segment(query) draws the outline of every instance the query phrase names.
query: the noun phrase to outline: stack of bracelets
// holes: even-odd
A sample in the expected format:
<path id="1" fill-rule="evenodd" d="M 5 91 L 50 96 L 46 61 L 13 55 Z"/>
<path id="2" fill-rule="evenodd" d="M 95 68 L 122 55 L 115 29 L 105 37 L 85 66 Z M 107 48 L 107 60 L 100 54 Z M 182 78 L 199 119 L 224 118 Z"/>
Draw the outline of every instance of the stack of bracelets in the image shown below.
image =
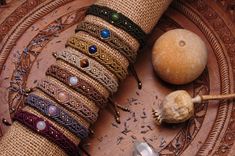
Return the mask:
<path id="1" fill-rule="evenodd" d="M 66 48 L 62 51 L 55 53 L 56 63 L 50 66 L 46 73 L 46 77 L 38 83 L 36 89 L 25 98 L 26 107 L 19 111 L 15 114 L 13 128 L 5 135 L 0 143 L 0 147 L 4 153 L 4 149 L 8 149 L 10 145 L 15 145 L 11 153 L 17 155 L 23 149 L 27 154 L 36 155 L 49 155 L 48 152 L 54 155 L 70 155 L 74 156 L 79 155 L 78 149 L 78 145 L 82 139 L 88 137 L 91 132 L 89 128 L 97 119 L 99 110 L 105 107 L 109 100 L 109 97 L 115 93 L 118 89 L 119 83 L 125 79 L 128 73 L 128 66 L 136 61 L 138 49 L 144 46 L 147 34 L 151 31 L 163 13 L 172 1 L 170 0 L 128 0 L 124 2 L 123 0 L 98 0 L 96 3 L 88 8 L 85 19 L 76 27 L 76 34 L 70 37 L 66 44 Z M 16 139 L 21 137 L 16 135 L 14 129 L 21 129 L 21 133 L 26 132 L 32 139 L 25 137 L 24 139 L 29 141 L 20 146 L 16 143 Z M 40 149 L 41 145 L 37 142 L 39 142 L 51 148 L 51 150 Z M 38 152 L 33 153 L 28 148 Z"/>

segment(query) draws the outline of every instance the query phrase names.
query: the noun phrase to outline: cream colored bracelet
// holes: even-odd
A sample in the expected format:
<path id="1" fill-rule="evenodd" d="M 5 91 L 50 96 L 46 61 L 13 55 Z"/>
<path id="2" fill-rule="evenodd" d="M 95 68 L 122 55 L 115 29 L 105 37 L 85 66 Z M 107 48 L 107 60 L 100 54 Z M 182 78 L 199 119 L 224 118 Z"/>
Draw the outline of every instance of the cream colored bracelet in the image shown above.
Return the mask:
<path id="1" fill-rule="evenodd" d="M 75 75 L 80 77 L 82 79 L 86 81 L 90 84 L 94 86 L 93 87 L 97 89 L 100 93 L 101 94 L 107 99 L 108 98 L 110 94 L 108 90 L 102 85 L 100 83 L 93 79 L 88 75 L 80 71 L 66 63 L 61 60 L 57 60 L 56 62 L 56 66 L 57 65 L 60 67 L 64 68 L 69 71 Z"/>
<path id="2" fill-rule="evenodd" d="M 112 93 L 116 92 L 118 88 L 118 81 L 115 75 L 114 75 L 104 67 L 94 60 L 79 52 L 74 49 L 70 48 L 67 48 L 66 50 L 55 53 L 54 55 L 56 58 L 57 59 L 63 60 L 63 61 L 68 63 L 80 70 L 84 72 L 99 82 L 104 86 Z"/>

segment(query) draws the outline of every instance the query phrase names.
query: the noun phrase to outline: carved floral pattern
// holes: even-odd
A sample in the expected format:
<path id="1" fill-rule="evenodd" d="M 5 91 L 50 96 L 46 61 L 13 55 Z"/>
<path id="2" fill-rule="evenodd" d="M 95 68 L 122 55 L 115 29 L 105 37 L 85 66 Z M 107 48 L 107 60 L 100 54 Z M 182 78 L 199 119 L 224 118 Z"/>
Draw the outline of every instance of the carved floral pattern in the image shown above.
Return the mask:
<path id="1" fill-rule="evenodd" d="M 51 40 L 57 35 L 70 27 L 82 19 L 84 15 L 85 9 L 83 9 L 65 15 L 50 24 L 37 34 L 26 47 L 23 53 L 19 52 L 15 54 L 17 59 L 14 61 L 16 68 L 11 79 L 11 85 L 9 95 L 9 99 L 11 102 L 11 107 L 15 109 L 19 107 L 18 103 L 22 104 L 23 96 L 27 78 L 33 64 L 36 63 L 36 59 L 38 55 L 47 44 Z M 179 5 L 183 5 L 201 16 L 212 29 L 222 42 L 230 59 L 230 63 L 232 64 L 233 78 L 235 75 L 235 39 L 230 30 L 224 21 L 216 12 L 212 7 L 208 5 L 206 1 L 202 0 L 187 0 L 183 2 L 179 1 Z M 177 155 L 182 153 L 196 136 L 203 122 L 204 116 L 206 115 L 207 103 L 196 107 L 195 115 L 193 119 L 186 123 L 183 127 L 170 143 L 161 150 L 162 155 L 172 154 Z M 31 10 L 46 0 L 27 0 L 8 17 L 0 25 L 0 42 L 6 36 L 13 26 Z M 229 123 L 216 152 L 213 154 L 220 155 L 228 155 L 229 152 L 235 140 L 234 133 L 235 135 L 235 108 L 233 105 L 231 114 L 229 119 Z M 193 92 L 194 95 L 201 93 L 206 94 L 210 92 L 208 71 L 206 70 L 200 78 L 194 83 Z M 175 21 L 169 18 L 165 17 L 160 22 L 158 26 L 165 31 L 175 28 L 180 28 L 181 26 Z M 173 5 L 174 9 L 178 6 Z M 190 19 L 187 14 L 184 15 Z"/>

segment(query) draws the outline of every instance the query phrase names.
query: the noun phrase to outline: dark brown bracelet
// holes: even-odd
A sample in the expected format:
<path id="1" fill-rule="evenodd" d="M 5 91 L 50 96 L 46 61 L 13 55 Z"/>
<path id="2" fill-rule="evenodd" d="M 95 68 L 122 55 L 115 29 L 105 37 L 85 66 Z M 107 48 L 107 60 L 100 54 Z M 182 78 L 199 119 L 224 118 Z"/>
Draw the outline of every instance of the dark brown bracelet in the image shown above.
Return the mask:
<path id="1" fill-rule="evenodd" d="M 73 111 L 80 116 L 90 123 L 92 124 L 97 120 L 98 114 L 99 113 L 93 113 L 98 111 L 96 110 L 92 110 L 91 106 L 89 107 L 88 108 L 89 102 L 84 103 L 84 99 L 82 103 L 82 99 L 77 97 L 76 95 L 72 95 L 69 90 L 66 90 L 63 86 L 59 86 L 55 81 L 50 80 L 42 80 L 42 81 L 38 83 L 37 88 L 41 90 L 47 94 L 55 100 L 60 104 L 68 109 L 72 110 Z"/>
<path id="2" fill-rule="evenodd" d="M 28 128 L 40 135 L 46 138 L 57 145 L 65 151 L 68 155 L 73 156 L 79 156 L 77 146 L 70 140 L 53 126 L 52 124 L 47 121 L 43 120 L 45 119 L 40 118 L 35 115 L 25 111 L 20 111 L 16 113 L 13 119 L 19 122 L 24 125 Z"/>
<path id="3" fill-rule="evenodd" d="M 57 107 L 54 103 L 47 100 L 36 95 L 32 94 L 30 94 L 26 99 L 26 104 L 27 104 L 32 107 L 39 111 L 44 115 L 54 120 L 58 123 L 62 125 L 64 127 L 68 129 L 78 137 L 81 139 L 83 139 L 87 137 L 89 133 L 89 131 L 83 126 L 74 119 L 68 114 L 61 109 L 62 108 Z"/>
<path id="4" fill-rule="evenodd" d="M 138 40 L 138 43 L 139 41 L 141 48 L 144 45 L 146 37 L 146 33 L 136 24 L 123 14 L 104 6 L 97 5 L 93 5 L 89 7 L 86 13 L 88 15 L 92 15 L 97 16 L 114 25 L 122 29 Z"/>
<path id="5" fill-rule="evenodd" d="M 100 39 L 106 43 L 111 47 L 117 50 L 123 55 L 132 63 L 134 63 L 136 59 L 137 54 L 138 53 L 131 49 L 131 47 L 114 32 L 107 28 L 105 28 L 94 23 L 83 21 L 84 22 L 79 23 L 76 29 L 76 32 L 80 31 L 84 31 L 99 39 Z"/>
<path id="6" fill-rule="evenodd" d="M 91 100 L 93 100 L 98 106 L 102 108 L 105 107 L 108 101 L 105 97 L 104 97 L 93 87 L 88 83 L 82 79 L 73 74 L 65 69 L 63 69 L 56 65 L 53 65 L 49 67 L 46 73 L 48 75 L 56 78 L 67 85 L 72 86 L 70 87 L 82 94 Z"/>

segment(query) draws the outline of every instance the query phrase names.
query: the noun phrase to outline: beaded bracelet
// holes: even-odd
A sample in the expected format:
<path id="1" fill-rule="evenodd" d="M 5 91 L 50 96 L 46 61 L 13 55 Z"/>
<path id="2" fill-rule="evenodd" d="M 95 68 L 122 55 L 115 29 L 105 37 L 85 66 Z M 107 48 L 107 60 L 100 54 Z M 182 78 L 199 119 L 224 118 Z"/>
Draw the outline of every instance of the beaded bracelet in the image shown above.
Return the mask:
<path id="1" fill-rule="evenodd" d="M 93 5 L 89 7 L 86 13 L 88 15 L 92 15 L 97 16 L 114 25 L 124 30 L 138 40 L 142 48 L 145 42 L 146 34 L 137 24 L 136 24 L 123 14 L 104 6 L 97 5 Z"/>
<path id="2" fill-rule="evenodd" d="M 111 47 L 117 50 L 122 54 L 132 63 L 134 63 L 136 59 L 137 52 L 132 50 L 130 46 L 123 40 L 114 32 L 106 27 L 101 26 L 90 22 L 83 21 L 77 26 L 76 31 L 76 32 L 80 31 L 84 31 L 101 40 L 105 42 Z"/>
<path id="3" fill-rule="evenodd" d="M 65 127 L 66 128 L 68 129 L 77 136 L 82 139 L 86 138 L 88 136 L 89 132 L 86 128 L 81 125 L 75 120 L 65 112 L 61 109 L 51 102 L 38 96 L 31 94 L 26 98 L 26 103 L 32 107 L 40 111 L 44 115 L 49 117 Z"/>
<path id="4" fill-rule="evenodd" d="M 120 63 L 120 59 L 115 59 L 116 56 L 112 55 L 111 54 L 111 49 L 110 51 L 107 49 L 102 48 L 101 45 L 97 46 L 98 45 L 94 42 L 90 42 L 87 38 L 86 34 L 80 32 L 76 34 L 78 35 L 70 38 L 69 39 L 67 43 L 67 45 L 72 47 L 93 58 L 103 65 L 109 70 L 115 74 L 119 79 L 121 81 L 125 79 L 128 73 L 126 68 L 128 65 L 125 66 L 124 64 Z"/>
<path id="5" fill-rule="evenodd" d="M 51 122 L 49 123 L 56 128 L 56 129 L 62 133 L 70 140 L 76 145 L 79 145 L 81 141 L 82 140 L 67 129 L 60 125 L 54 121 L 49 119 L 49 118 L 45 116 L 41 113 L 35 109 L 31 107 L 26 105 L 27 106 L 22 109 L 22 110 L 30 113 L 37 116 L 37 117 L 41 118 L 45 121 Z"/>
<path id="6" fill-rule="evenodd" d="M 128 44 L 131 49 L 136 52 L 139 50 L 139 46 L 140 46 L 138 41 L 129 34 L 123 30 L 118 28 L 102 19 L 102 18 L 95 16 L 91 15 L 87 15 L 84 20 L 84 21 L 92 23 L 96 25 L 100 25 L 100 26 L 108 28 L 113 32 L 114 32 L 118 35 L 120 39 L 126 42 L 126 44 Z"/>
<path id="7" fill-rule="evenodd" d="M 15 114 L 13 119 L 19 122 L 24 125 L 28 128 L 40 135 L 46 138 L 57 145 L 61 148 L 69 155 L 78 156 L 78 150 L 76 145 L 63 134 L 59 131 L 52 125 L 47 121 L 45 121 L 41 118 L 37 117 L 37 116 L 25 111 L 20 111 L 16 113 Z"/>
<path id="8" fill-rule="evenodd" d="M 76 94 L 71 94 L 70 91 L 61 85 L 57 85 L 59 84 L 52 80 L 42 80 L 37 86 L 39 89 L 46 93 L 53 98 L 58 102 L 67 108 L 73 111 L 82 117 L 87 121 L 90 123 L 94 123 L 97 119 L 98 115 L 98 110 L 87 107 L 90 106 L 90 107 L 92 106 L 88 104 L 90 103 L 81 99 L 83 98 L 77 96 Z"/>
<path id="9" fill-rule="evenodd" d="M 105 68 L 104 67 L 93 60 L 89 59 L 88 57 L 84 57 L 77 52 L 77 54 L 71 53 L 71 51 L 61 51 L 56 53 L 53 55 L 57 58 L 55 59 L 60 59 L 64 61 L 65 62 L 67 62 L 77 68 L 84 72 L 99 82 L 104 86 L 112 93 L 116 92 L 118 88 L 118 82 L 110 75 L 109 74 L 110 72 Z"/>
<path id="10" fill-rule="evenodd" d="M 74 119 L 78 122 L 84 127 L 87 129 L 89 129 L 90 125 L 90 123 L 89 123 L 81 117 L 72 111 L 70 111 L 60 105 L 56 102 L 50 97 L 45 93 L 42 91 L 37 89 L 37 90 L 34 91 L 33 94 L 47 100 L 47 101 L 51 102 L 57 107 L 61 109 L 68 114 Z M 37 116 L 39 116 L 38 114 Z"/>
<path id="11" fill-rule="evenodd" d="M 88 98 L 94 101 L 98 106 L 99 107 L 104 108 L 107 102 L 107 101 L 97 90 L 85 81 L 63 68 L 60 68 L 60 67 L 56 65 L 53 65 L 49 67 L 46 73 L 48 75 L 56 78 L 67 85 L 71 86 L 73 89 L 82 94 Z"/>
<path id="12" fill-rule="evenodd" d="M 68 64 L 61 60 L 57 60 L 56 63 L 56 65 L 67 70 L 68 71 L 69 71 L 78 77 L 79 77 L 94 87 L 99 93 L 105 97 L 106 100 L 110 95 L 109 90 L 108 92 L 107 88 L 98 82 L 88 75 L 78 70 L 72 66 Z"/>
<path id="13" fill-rule="evenodd" d="M 92 36 L 88 33 L 84 31 L 80 31 L 76 33 L 75 33 L 74 37 L 78 38 L 79 39 L 84 40 L 88 43 L 93 44 L 91 45 L 95 45 L 96 49 L 98 46 L 98 48 L 103 49 L 104 52 L 108 54 L 108 56 L 112 57 L 112 59 L 113 59 L 120 64 L 123 69 L 124 67 L 124 71 L 129 65 L 129 62 L 127 58 L 123 56 L 120 52 L 115 49 L 114 49 L 109 46 L 110 45 L 104 44 L 104 42 Z M 86 50 L 89 52 L 89 49 Z M 95 54 L 94 52 L 93 56 Z M 91 48 L 90 50 L 92 50 Z"/>

